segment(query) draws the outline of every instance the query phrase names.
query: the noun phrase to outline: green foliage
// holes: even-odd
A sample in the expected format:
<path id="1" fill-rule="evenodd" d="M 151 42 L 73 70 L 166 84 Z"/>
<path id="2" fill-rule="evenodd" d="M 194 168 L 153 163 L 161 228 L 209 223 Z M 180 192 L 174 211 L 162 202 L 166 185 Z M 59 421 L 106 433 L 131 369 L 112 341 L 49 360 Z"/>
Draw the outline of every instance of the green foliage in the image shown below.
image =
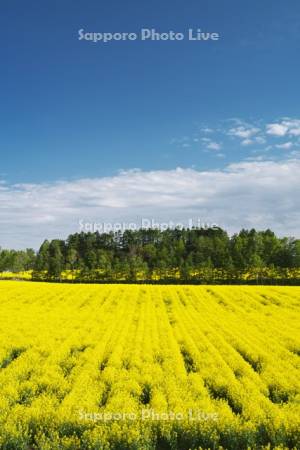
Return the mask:
<path id="1" fill-rule="evenodd" d="M 66 241 L 56 240 L 43 243 L 36 257 L 34 279 L 59 280 L 63 271 L 71 272 L 70 280 L 85 281 L 123 281 L 178 280 L 185 282 L 198 279 L 200 275 L 203 281 L 210 282 L 231 281 L 245 279 L 244 273 L 249 272 L 253 280 L 271 279 L 279 276 L 277 271 L 300 266 L 300 245 L 298 240 L 287 238 L 279 238 L 271 231 L 243 230 L 231 237 L 223 230 L 219 228 L 211 229 L 169 229 L 164 231 L 149 229 L 112 233 L 79 233 L 69 236 Z"/>
<path id="2" fill-rule="evenodd" d="M 260 282 L 290 278 L 286 269 L 300 268 L 300 241 L 292 238 L 279 238 L 271 231 L 242 230 L 231 237 L 223 230 L 218 228 L 208 229 L 198 229 L 170 229 L 163 231 L 152 229 L 111 233 L 77 233 L 69 236 L 66 241 L 56 239 L 51 241 L 45 240 L 37 253 L 30 249 L 24 251 L 0 250 L 0 272 L 20 273 L 33 270 L 32 279 L 37 280 L 60 280 L 62 273 L 67 271 L 69 281 L 125 281 L 130 282 L 159 280 L 169 282 L 173 280 L 184 282 L 196 281 L 209 282 L 234 282 L 250 280 Z"/>
<path id="3" fill-rule="evenodd" d="M 28 271 L 33 269 L 35 262 L 35 252 L 31 249 L 27 249 L 23 251 L 7 250 L 0 248 L 0 273 L 5 271 L 10 272 L 16 272 L 14 273 Z"/>

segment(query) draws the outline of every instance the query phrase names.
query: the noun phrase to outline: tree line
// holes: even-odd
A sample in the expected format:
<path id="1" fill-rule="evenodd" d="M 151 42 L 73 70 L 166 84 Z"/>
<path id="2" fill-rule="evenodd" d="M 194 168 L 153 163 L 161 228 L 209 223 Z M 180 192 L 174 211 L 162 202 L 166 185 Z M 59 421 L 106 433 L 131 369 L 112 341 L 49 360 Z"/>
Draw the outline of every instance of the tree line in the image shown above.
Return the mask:
<path id="1" fill-rule="evenodd" d="M 285 237 L 279 238 L 271 231 L 243 230 L 230 237 L 227 232 L 219 228 L 209 229 L 170 229 L 162 231 L 156 229 L 103 233 L 78 233 L 70 235 L 66 240 L 45 240 L 34 258 L 33 271 L 33 280 L 61 280 L 63 273 L 68 273 L 70 279 L 80 281 L 149 281 L 158 280 L 200 281 L 201 277 L 207 281 L 214 281 L 214 277 L 229 281 L 238 279 L 248 271 L 257 278 L 288 278 L 287 269 L 295 269 L 300 267 L 300 240 Z"/>
<path id="2" fill-rule="evenodd" d="M 300 268 L 300 240 L 285 237 L 279 238 L 271 231 L 242 230 L 231 237 L 221 228 L 196 229 L 170 229 L 162 231 L 156 229 L 103 233 L 78 233 L 70 235 L 66 240 L 55 239 L 50 241 L 45 240 L 37 252 L 31 249 L 21 250 L 0 250 L 0 272 L 20 272 L 33 270 L 33 280 L 55 281 L 65 279 L 76 281 L 175 281 L 220 281 L 235 282 L 250 273 L 249 277 L 262 280 L 295 277 L 295 269 Z"/>
<path id="3" fill-rule="evenodd" d="M 0 248 L 0 272 L 11 272 L 15 273 L 27 271 L 34 269 L 36 258 L 36 253 L 33 249 L 19 250 L 18 251 L 14 250 L 8 250 Z"/>

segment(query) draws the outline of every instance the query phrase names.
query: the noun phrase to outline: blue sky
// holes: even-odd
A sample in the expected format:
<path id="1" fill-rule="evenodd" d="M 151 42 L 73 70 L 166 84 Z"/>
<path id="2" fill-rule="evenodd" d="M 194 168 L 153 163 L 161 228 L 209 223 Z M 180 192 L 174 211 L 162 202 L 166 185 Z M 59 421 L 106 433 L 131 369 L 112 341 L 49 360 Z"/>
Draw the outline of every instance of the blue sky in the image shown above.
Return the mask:
<path id="1" fill-rule="evenodd" d="M 231 173 L 238 170 L 231 165 L 246 164 L 255 172 L 269 161 L 268 169 L 276 165 L 297 164 L 300 135 L 299 89 L 300 5 L 298 0 L 283 1 L 198 0 L 185 2 L 174 0 L 145 2 L 137 1 L 31 1 L 12 0 L 1 6 L 0 24 L 1 36 L 0 169 L 2 211 L 0 221 L 3 227 L 1 245 L 20 246 L 37 243 L 43 237 L 75 231 L 78 220 L 96 217 L 125 218 L 140 216 L 145 190 L 138 184 L 133 192 L 141 201 L 136 208 L 125 202 L 120 211 L 115 204 L 94 202 L 104 195 L 96 190 L 85 192 L 86 184 L 78 193 L 85 196 L 78 204 L 73 202 L 58 206 L 51 203 L 47 211 L 37 212 L 48 196 L 65 183 L 76 190 L 86 180 L 112 185 L 124 182 L 124 173 L 136 181 L 135 168 L 153 179 L 154 186 L 159 177 L 170 177 L 179 166 L 185 175 L 191 170 L 202 179 L 201 174 Z M 98 43 L 78 40 L 78 29 L 94 32 L 138 32 L 143 28 L 154 28 L 160 32 L 176 31 L 186 33 L 189 28 L 221 34 L 219 42 L 165 41 L 133 41 Z M 238 217 L 236 224 L 224 219 L 221 223 L 232 229 L 248 226 L 270 227 L 283 217 L 273 217 L 265 205 L 256 222 Z M 157 203 L 153 201 L 147 214 L 162 217 L 166 186 L 155 192 Z M 285 221 L 277 228 L 280 233 L 295 233 L 298 224 L 288 227 L 290 212 L 285 211 Z M 214 220 L 214 208 L 207 199 L 206 208 L 190 211 L 194 215 L 205 214 L 207 218 Z M 172 217 L 186 217 L 183 206 L 175 205 Z M 184 198 L 192 189 L 180 178 L 178 186 L 185 186 L 181 193 Z M 83 211 L 79 208 L 87 197 L 91 209 Z M 58 207 L 71 214 L 64 218 L 56 211 Z M 36 210 L 32 210 L 27 198 L 35 198 Z M 37 224 L 40 230 L 36 235 L 31 228 Z M 297 192 L 298 186 L 290 186 L 292 192 Z M 12 200 L 20 196 L 18 206 Z"/>

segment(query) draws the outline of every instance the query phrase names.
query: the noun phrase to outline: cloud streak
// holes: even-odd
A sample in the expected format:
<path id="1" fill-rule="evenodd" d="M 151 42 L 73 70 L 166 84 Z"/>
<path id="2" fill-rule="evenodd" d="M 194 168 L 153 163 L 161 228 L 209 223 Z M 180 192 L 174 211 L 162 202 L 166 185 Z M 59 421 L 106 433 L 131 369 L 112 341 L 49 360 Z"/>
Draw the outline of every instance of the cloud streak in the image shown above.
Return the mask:
<path id="1" fill-rule="evenodd" d="M 146 171 L 132 170 L 110 177 L 59 182 L 48 184 L 21 184 L 11 186 L 0 182 L 0 243 L 1 247 L 21 248 L 32 246 L 37 248 L 44 238 L 66 237 L 69 233 L 79 231 L 79 221 L 91 222 L 138 221 L 142 218 L 153 218 L 158 221 L 186 221 L 190 218 L 201 219 L 202 223 L 216 223 L 232 232 L 236 231 L 243 227 L 271 228 L 281 235 L 295 235 L 299 237 L 300 223 L 300 181 L 299 177 L 300 161 L 296 159 L 281 161 L 248 161 L 229 165 L 222 170 L 199 171 L 192 169 L 181 169 L 154 171 Z"/>

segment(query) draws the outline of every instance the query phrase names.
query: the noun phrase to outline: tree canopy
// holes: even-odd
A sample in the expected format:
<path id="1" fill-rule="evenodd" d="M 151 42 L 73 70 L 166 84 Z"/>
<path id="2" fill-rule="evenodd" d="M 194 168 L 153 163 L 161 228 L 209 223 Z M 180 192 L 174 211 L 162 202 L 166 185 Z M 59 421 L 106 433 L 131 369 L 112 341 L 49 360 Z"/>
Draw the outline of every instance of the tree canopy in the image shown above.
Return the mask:
<path id="1" fill-rule="evenodd" d="M 197 273 L 214 270 L 225 271 L 230 277 L 237 278 L 240 271 L 254 270 L 259 274 L 261 270 L 268 268 L 295 268 L 300 266 L 300 241 L 292 238 L 279 238 L 271 231 L 242 230 L 230 237 L 227 232 L 219 228 L 209 229 L 170 229 L 163 231 L 155 229 L 142 229 L 134 231 L 127 230 L 123 232 L 109 233 L 78 233 L 70 235 L 66 240 L 60 240 L 44 241 L 36 256 L 34 267 L 36 277 L 41 277 L 42 272 L 45 279 L 58 279 L 64 270 L 74 274 L 74 279 L 86 281 L 93 280 L 112 281 L 123 280 L 128 281 L 160 279 L 179 279 L 185 281 L 197 277 Z"/>

